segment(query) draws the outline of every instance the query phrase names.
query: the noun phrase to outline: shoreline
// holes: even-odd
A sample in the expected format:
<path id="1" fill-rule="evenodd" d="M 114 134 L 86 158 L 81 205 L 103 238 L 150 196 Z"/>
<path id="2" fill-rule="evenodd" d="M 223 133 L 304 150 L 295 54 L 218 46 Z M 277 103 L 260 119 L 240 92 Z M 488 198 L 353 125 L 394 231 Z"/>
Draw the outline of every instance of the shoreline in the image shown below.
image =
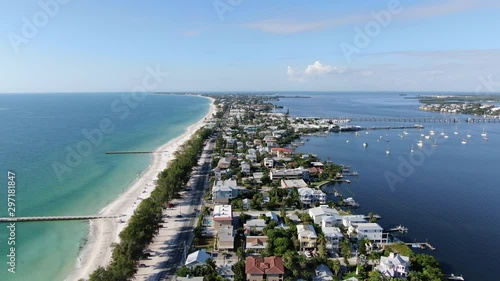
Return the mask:
<path id="1" fill-rule="evenodd" d="M 112 250 L 111 243 L 119 243 L 119 234 L 127 225 L 127 223 L 142 199 L 149 197 L 151 193 L 156 187 L 155 183 L 158 174 L 165 169 L 170 162 L 175 158 L 174 154 L 187 140 L 191 139 L 194 133 L 203 126 L 206 120 L 212 117 L 212 114 L 216 113 L 216 109 L 213 98 L 206 97 L 199 95 L 194 95 L 202 98 L 206 98 L 211 101 L 209 108 L 208 113 L 195 123 L 187 127 L 185 131 L 179 136 L 163 144 L 155 149 L 149 166 L 137 177 L 131 182 L 123 193 L 120 193 L 118 197 L 99 211 L 98 215 L 119 215 L 123 214 L 124 223 L 120 223 L 114 220 L 106 219 L 101 219 L 90 222 L 87 237 L 87 241 L 80 252 L 76 262 L 76 268 L 63 280 L 76 280 L 88 278 L 91 273 L 100 266 L 105 267 L 111 262 Z"/>

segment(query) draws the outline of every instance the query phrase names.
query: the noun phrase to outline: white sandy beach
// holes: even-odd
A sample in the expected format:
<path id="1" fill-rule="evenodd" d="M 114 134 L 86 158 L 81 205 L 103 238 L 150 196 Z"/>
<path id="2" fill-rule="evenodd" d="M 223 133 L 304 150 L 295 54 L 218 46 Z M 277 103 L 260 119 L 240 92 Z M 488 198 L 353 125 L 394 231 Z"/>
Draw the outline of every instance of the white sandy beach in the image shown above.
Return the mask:
<path id="1" fill-rule="evenodd" d="M 82 278 L 86 279 L 99 266 L 106 267 L 111 260 L 112 248 L 110 247 L 112 243 L 119 242 L 119 233 L 126 227 L 127 222 L 142 199 L 148 198 L 155 187 L 154 182 L 157 178 L 158 173 L 164 170 L 169 162 L 174 158 L 174 154 L 185 141 L 189 140 L 198 129 L 203 126 L 205 119 L 209 119 L 216 110 L 212 98 L 209 111 L 206 116 L 196 123 L 188 127 L 182 135 L 158 147 L 152 155 L 152 161 L 148 168 L 128 187 L 128 189 L 115 200 L 100 211 L 100 215 L 125 215 L 121 218 L 126 222 L 120 223 L 112 219 L 103 219 L 92 221 L 89 227 L 89 236 L 87 242 L 79 256 L 75 270 L 66 280 L 71 281 L 78 280 Z"/>

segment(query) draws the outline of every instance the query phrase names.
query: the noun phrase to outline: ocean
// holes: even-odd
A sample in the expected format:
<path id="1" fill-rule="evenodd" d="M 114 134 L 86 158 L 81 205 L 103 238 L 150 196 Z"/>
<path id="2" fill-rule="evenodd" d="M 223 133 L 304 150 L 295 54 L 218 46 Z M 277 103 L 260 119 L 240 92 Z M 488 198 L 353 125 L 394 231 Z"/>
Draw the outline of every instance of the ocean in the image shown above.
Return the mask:
<path id="1" fill-rule="evenodd" d="M 148 154 L 125 155 L 105 155 L 106 151 L 149 151 L 182 134 L 187 127 L 201 119 L 208 112 L 210 100 L 194 96 L 148 95 L 143 99 L 135 99 L 127 93 L 102 93 L 48 94 L 0 94 L 0 101 L 0 181 L 0 216 L 7 216 L 7 174 L 9 170 L 16 174 L 15 216 L 93 215 L 118 196 L 149 165 L 151 158 Z M 53 281 L 62 280 L 76 267 L 79 252 L 86 242 L 89 222 L 75 221 L 59 222 L 33 222 L 16 224 L 15 237 L 16 274 L 9 272 L 8 257 L 10 250 L 8 239 L 10 232 L 5 223 L 0 224 L 0 280 L 24 281 L 29 280 Z"/>
<path id="2" fill-rule="evenodd" d="M 317 154 L 322 159 L 350 165 L 352 170 L 359 173 L 359 177 L 351 177 L 352 183 L 332 184 L 323 187 L 328 192 L 336 189 L 346 197 L 353 197 L 361 206 L 353 212 L 360 214 L 376 213 L 383 217 L 379 222 L 385 229 L 401 225 L 408 227 L 409 232 L 398 237 L 405 242 L 429 242 L 437 251 L 424 250 L 439 259 L 445 273 L 463 274 L 465 280 L 497 280 L 496 268 L 500 262 L 498 255 L 498 236 L 500 232 L 499 207 L 500 197 L 498 174 L 498 164 L 500 160 L 500 124 L 476 124 L 422 123 L 424 130 L 408 129 L 406 135 L 400 130 L 361 131 L 358 137 L 353 133 L 332 133 L 324 137 L 310 137 L 297 151 Z M 311 96 L 305 99 L 285 98 L 276 103 L 290 110 L 291 116 L 348 117 L 413 117 L 426 116 L 467 118 L 460 115 L 448 115 L 420 111 L 418 100 L 405 98 L 396 93 L 326 93 L 301 92 L 285 94 Z M 364 127 L 394 125 L 415 125 L 408 123 L 351 122 L 350 125 L 359 125 Z M 422 133 L 428 136 L 431 129 L 435 131 L 434 139 L 424 140 L 424 146 L 420 149 L 417 145 Z M 488 141 L 484 141 L 481 135 L 484 129 L 488 135 Z M 467 144 L 462 144 L 461 139 L 467 139 Z M 447 134 L 449 138 L 444 138 L 441 133 Z M 365 141 L 369 147 L 362 147 Z M 454 135 L 456 129 L 460 134 Z"/>

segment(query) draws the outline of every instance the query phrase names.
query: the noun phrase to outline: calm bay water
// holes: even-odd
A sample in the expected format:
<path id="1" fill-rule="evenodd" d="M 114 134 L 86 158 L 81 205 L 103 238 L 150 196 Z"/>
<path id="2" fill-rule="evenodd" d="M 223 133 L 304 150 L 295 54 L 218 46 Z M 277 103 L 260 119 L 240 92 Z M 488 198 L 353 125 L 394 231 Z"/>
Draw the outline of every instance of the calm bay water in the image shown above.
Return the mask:
<path id="1" fill-rule="evenodd" d="M 130 150 L 151 150 L 180 135 L 186 127 L 201 119 L 208 110 L 209 100 L 191 96 L 148 95 L 143 101 L 128 103 L 121 98 L 130 94 L 109 93 L 103 94 L 4 94 L 0 95 L 0 172 L 0 216 L 7 216 L 7 171 L 13 171 L 17 174 L 16 216 L 73 215 L 95 214 L 115 198 L 149 165 L 150 155 L 104 155 L 105 151 Z M 75 266 L 79 250 L 85 242 L 88 229 L 87 222 L 63 222 L 16 223 L 16 250 L 17 266 L 15 275 L 8 272 L 7 257 L 8 251 L 7 238 L 9 233 L 3 223 L 0 229 L 0 280 L 63 280 Z M 87 138 L 81 131 L 98 129 L 103 118 L 109 121 L 114 130 L 103 134 L 102 140 L 89 148 L 81 145 Z M 71 150 L 80 152 L 81 163 L 69 162 L 66 158 Z M 57 173 L 52 166 L 56 162 L 68 168 Z"/>
<path id="2" fill-rule="evenodd" d="M 458 124 L 459 135 L 453 135 L 457 125 L 442 123 L 424 123 L 425 130 L 408 129 L 408 136 L 400 130 L 388 130 L 361 132 L 358 137 L 353 133 L 334 133 L 324 137 L 312 137 L 298 151 L 318 154 L 321 158 L 351 165 L 352 169 L 359 172 L 359 177 L 351 179 L 353 183 L 325 186 L 326 190 L 338 189 L 346 198 L 351 196 L 362 205 L 355 213 L 367 214 L 371 211 L 383 216 L 379 222 L 385 229 L 401 224 L 409 228 L 409 233 L 399 238 L 406 241 L 428 242 L 438 249 L 432 254 L 440 260 L 446 273 L 463 274 L 466 280 L 497 280 L 496 267 L 500 264 L 498 240 L 499 231 L 500 195 L 498 175 L 498 164 L 500 160 L 500 124 Z M 291 116 L 320 116 L 324 117 L 355 116 L 399 117 L 442 116 L 442 114 L 418 111 L 418 100 L 406 99 L 394 93 L 308 93 L 298 93 L 312 97 L 308 99 L 283 99 L 276 103 L 290 109 Z M 428 136 L 431 129 L 435 130 L 436 147 L 433 140 L 425 140 L 423 149 L 416 146 L 422 132 Z M 352 122 L 351 125 L 360 125 L 365 127 L 391 125 L 371 122 Z M 387 174 L 399 176 L 402 181 L 393 184 L 385 178 Z M 483 129 L 487 130 L 489 141 L 484 141 L 481 136 Z M 401 163 L 411 163 L 404 169 L 400 169 Z M 392 125 L 414 125 L 411 123 L 392 123 Z M 466 138 L 467 144 L 461 144 L 461 138 Z M 445 139 L 441 132 L 447 133 L 449 138 Z M 362 147 L 364 142 L 368 143 L 368 148 Z M 410 152 L 412 144 L 415 152 Z M 467 139 L 468 132 L 473 136 Z"/>

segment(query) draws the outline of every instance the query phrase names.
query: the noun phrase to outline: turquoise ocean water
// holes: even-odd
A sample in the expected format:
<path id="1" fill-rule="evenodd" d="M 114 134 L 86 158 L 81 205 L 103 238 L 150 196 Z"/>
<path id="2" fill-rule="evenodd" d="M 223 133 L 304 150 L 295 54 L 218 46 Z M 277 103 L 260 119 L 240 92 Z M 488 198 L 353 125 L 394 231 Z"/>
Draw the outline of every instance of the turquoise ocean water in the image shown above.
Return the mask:
<path id="1" fill-rule="evenodd" d="M 14 171 L 16 175 L 16 216 L 81 215 L 95 214 L 120 194 L 149 164 L 151 159 L 149 155 L 105 155 L 105 151 L 130 150 L 152 150 L 164 143 L 182 134 L 187 127 L 201 119 L 208 111 L 210 101 L 204 98 L 189 96 L 148 95 L 144 100 L 136 102 L 129 94 L 115 93 L 83 93 L 79 94 L 0 94 L 0 101 L 0 216 L 7 216 L 7 171 Z M 62 280 L 74 269 L 80 249 L 84 245 L 88 229 L 88 222 L 68 222 L 16 223 L 16 274 L 8 272 L 8 230 L 5 223 L 0 224 L 0 280 L 22 281 L 27 280 Z M 105 133 L 99 127 L 103 125 L 108 128 Z M 97 128 L 102 132 L 102 139 L 97 132 Z M 90 142 L 88 135 L 95 141 Z"/>

